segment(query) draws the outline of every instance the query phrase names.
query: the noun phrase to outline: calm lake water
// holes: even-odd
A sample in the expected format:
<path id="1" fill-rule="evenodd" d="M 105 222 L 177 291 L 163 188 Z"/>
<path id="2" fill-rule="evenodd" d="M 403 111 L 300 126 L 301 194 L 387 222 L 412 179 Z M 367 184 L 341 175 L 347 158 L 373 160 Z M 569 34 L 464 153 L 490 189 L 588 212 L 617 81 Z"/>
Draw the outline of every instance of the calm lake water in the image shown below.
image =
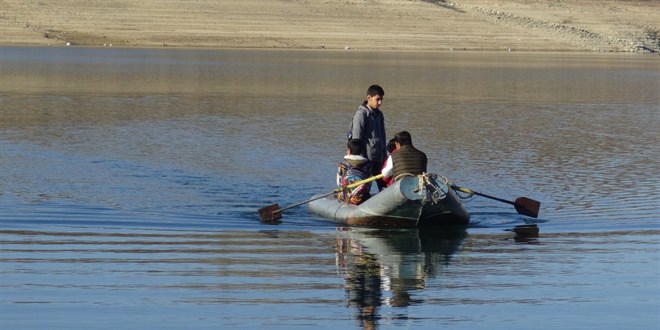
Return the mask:
<path id="1" fill-rule="evenodd" d="M 321 328 L 584 329 L 660 329 L 660 137 L 660 58 L 656 56 L 597 54 L 443 53 L 393 53 L 342 51 L 178 50 L 1 47 L 0 52 L 0 325 L 1 329 L 182 329 L 186 328 L 317 329 Z M 280 225 L 261 224 L 256 209 L 275 203 L 287 206 L 333 188 L 336 165 L 345 150 L 345 132 L 354 113 L 371 83 L 379 83 L 386 91 L 383 108 L 389 138 L 398 130 L 409 130 L 417 147 L 428 153 L 430 170 L 477 191 L 507 199 L 526 196 L 543 202 L 538 220 L 518 215 L 511 205 L 479 197 L 465 201 L 473 222 L 466 232 L 451 236 L 428 230 L 345 229 L 308 213 L 304 206 L 286 211 Z M 510 229 L 522 224 L 536 224 L 541 231 L 538 239 L 516 240 Z"/>

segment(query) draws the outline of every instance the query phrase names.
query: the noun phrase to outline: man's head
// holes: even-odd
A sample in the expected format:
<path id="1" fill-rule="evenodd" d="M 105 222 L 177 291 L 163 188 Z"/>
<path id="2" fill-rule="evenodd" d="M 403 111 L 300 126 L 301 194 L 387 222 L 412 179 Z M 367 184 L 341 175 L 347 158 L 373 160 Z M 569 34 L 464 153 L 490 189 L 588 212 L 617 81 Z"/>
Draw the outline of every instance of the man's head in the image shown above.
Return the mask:
<path id="1" fill-rule="evenodd" d="M 364 149 L 364 144 L 361 140 L 357 139 L 349 139 L 347 143 L 348 153 L 351 155 L 360 155 L 363 153 Z"/>
<path id="2" fill-rule="evenodd" d="M 405 145 L 412 145 L 412 141 L 410 133 L 406 131 L 402 131 L 395 134 L 396 144 L 397 142 L 398 147 Z"/>
<path id="3" fill-rule="evenodd" d="M 384 92 L 383 88 L 378 85 L 372 85 L 368 88 L 367 95 L 367 106 L 371 109 L 378 109 L 382 103 L 382 101 L 384 97 Z"/>

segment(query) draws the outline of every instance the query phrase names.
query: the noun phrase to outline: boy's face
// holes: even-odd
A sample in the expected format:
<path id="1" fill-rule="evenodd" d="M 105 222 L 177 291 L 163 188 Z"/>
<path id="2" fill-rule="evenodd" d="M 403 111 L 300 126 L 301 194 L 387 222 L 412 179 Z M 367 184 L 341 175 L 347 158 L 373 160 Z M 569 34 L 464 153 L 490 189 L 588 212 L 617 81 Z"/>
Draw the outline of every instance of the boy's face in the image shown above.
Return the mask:
<path id="1" fill-rule="evenodd" d="M 383 99 L 383 96 L 377 95 L 373 95 L 375 96 L 367 96 L 367 105 L 372 109 L 376 109 L 380 107 L 382 103 Z"/>

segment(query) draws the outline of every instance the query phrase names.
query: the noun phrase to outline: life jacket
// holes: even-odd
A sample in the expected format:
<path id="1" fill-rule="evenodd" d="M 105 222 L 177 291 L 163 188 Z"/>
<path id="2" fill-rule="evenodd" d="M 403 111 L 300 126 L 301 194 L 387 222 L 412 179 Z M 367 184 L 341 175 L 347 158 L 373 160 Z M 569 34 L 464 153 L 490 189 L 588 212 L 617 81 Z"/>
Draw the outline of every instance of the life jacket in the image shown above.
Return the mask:
<path id="1" fill-rule="evenodd" d="M 393 173 L 392 177 L 396 179 L 400 175 L 408 173 L 414 175 L 419 175 L 427 171 L 427 157 L 425 153 L 415 148 L 411 145 L 402 145 L 396 152 L 392 154 L 393 169 Z"/>

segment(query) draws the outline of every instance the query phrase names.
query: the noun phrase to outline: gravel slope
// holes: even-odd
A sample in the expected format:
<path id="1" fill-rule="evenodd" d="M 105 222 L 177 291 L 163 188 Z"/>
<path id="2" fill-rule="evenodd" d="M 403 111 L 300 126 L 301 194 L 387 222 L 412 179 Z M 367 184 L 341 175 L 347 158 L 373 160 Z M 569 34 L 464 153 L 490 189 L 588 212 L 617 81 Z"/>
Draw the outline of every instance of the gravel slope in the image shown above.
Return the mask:
<path id="1" fill-rule="evenodd" d="M 162 47 L 259 48 L 340 49 L 377 50 L 578 51 L 627 52 L 631 51 L 656 52 L 660 50 L 660 1 L 640 0 L 463 0 L 451 1 L 429 0 L 130 0 L 0 0 L 0 45 L 60 45 Z"/>

